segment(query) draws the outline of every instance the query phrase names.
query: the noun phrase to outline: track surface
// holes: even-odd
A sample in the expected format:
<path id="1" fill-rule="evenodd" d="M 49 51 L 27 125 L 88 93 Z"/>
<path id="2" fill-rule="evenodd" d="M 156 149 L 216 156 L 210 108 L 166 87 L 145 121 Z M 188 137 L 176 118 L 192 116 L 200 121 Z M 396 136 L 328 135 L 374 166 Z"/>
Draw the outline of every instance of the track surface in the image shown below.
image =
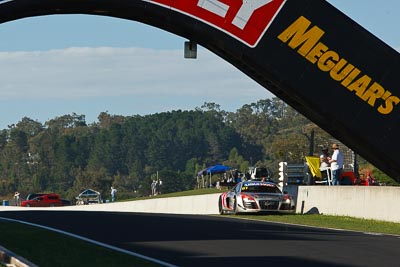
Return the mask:
<path id="1" fill-rule="evenodd" d="M 256 266 L 323 266 L 400 266 L 399 254 L 400 238 L 396 236 L 374 235 L 354 232 L 327 230 L 237 219 L 229 217 L 132 213 L 94 212 L 46 211 L 35 211 L 13 212 L 0 212 L 0 217 L 5 217 L 22 220 L 47 226 L 80 235 L 94 240 L 112 245 L 151 257 L 179 266 L 241 266 L 249 264 Z"/>

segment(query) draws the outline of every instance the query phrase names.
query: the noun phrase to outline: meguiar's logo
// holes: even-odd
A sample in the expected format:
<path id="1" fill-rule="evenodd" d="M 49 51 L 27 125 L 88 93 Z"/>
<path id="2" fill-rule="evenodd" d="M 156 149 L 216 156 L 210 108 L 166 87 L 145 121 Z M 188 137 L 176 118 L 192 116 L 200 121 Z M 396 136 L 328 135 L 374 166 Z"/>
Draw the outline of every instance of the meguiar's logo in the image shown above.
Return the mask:
<path id="1" fill-rule="evenodd" d="M 287 0 L 142 0 L 144 1 L 156 4 L 190 16 L 206 23 L 226 33 L 251 47 L 255 47 L 258 43 L 286 1 Z"/>
<path id="2" fill-rule="evenodd" d="M 311 22 L 306 17 L 301 16 L 281 33 L 277 38 L 288 45 L 292 49 L 296 50 L 303 57 L 311 63 L 316 65 L 320 71 L 329 73 L 330 78 L 339 83 L 350 92 L 352 92 L 382 115 L 390 114 L 400 102 L 400 98 L 392 93 L 391 91 L 387 90 L 380 84 L 348 61 L 348 59 L 344 58 L 337 52 L 330 49 L 327 45 L 320 41 L 325 33 L 322 29 L 317 26 L 311 27 Z"/>

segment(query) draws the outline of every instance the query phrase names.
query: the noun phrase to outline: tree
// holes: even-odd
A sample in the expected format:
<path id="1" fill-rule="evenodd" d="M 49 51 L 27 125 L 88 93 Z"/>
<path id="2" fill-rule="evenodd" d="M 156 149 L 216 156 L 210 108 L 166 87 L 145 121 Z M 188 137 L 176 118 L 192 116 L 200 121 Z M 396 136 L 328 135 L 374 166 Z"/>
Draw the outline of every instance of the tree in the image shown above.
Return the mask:
<path id="1" fill-rule="evenodd" d="M 320 146 L 332 143 L 332 137 L 278 98 L 267 99 L 244 105 L 235 112 L 224 112 L 217 103 L 206 103 L 200 108 L 190 111 L 179 110 L 143 116 L 138 115 L 126 117 L 102 112 L 99 116 L 99 122 L 87 126 L 84 115 L 70 114 L 52 119 L 42 124 L 25 117 L 19 122 L 0 132 L 0 194 L 12 190 L 67 192 L 70 197 L 76 196 L 85 186 L 108 194 L 111 183 L 117 183 L 121 190 L 127 193 L 135 191 L 142 195 L 149 195 L 151 181 L 158 171 L 164 175 L 167 192 L 179 191 L 193 188 L 197 172 L 212 164 L 223 163 L 246 173 L 249 166 L 277 168 L 279 161 L 286 161 L 297 163 L 304 162 L 304 156 L 309 154 L 311 133 L 314 132 L 314 150 L 320 150 Z"/>
<path id="2" fill-rule="evenodd" d="M 297 163 L 304 162 L 307 151 L 308 146 L 305 137 L 300 134 L 292 133 L 285 136 L 282 135 L 275 139 L 272 145 L 272 149 L 274 152 L 274 157 L 280 161 L 285 161 L 293 163 Z"/>
<path id="3" fill-rule="evenodd" d="M 43 131 L 44 127 L 40 122 L 36 121 L 33 120 L 27 117 L 23 117 L 21 121 L 16 124 L 15 128 L 16 128 L 26 133 L 27 136 L 30 137 L 34 136 Z"/>
<path id="4" fill-rule="evenodd" d="M 247 171 L 249 166 L 249 162 L 245 160 L 244 160 L 243 156 L 241 156 L 236 148 L 235 147 L 231 149 L 228 160 L 223 162 L 225 166 L 226 165 L 232 167 L 232 168 L 240 170 L 241 172 L 245 172 Z"/>
<path id="5" fill-rule="evenodd" d="M 52 119 L 45 123 L 45 126 L 54 131 L 61 131 L 65 129 L 78 127 L 82 126 L 86 126 L 85 115 L 81 114 L 82 115 L 75 114 L 77 113 L 73 113 L 70 115 L 65 115 Z"/>

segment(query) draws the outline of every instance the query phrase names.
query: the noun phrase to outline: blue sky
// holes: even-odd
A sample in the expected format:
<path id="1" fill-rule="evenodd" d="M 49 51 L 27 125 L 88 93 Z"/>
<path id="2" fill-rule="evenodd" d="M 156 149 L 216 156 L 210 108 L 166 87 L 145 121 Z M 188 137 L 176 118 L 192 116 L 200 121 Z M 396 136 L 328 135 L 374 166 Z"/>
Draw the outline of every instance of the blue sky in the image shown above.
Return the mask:
<path id="1" fill-rule="evenodd" d="M 223 110 L 234 111 L 243 105 L 274 96 L 272 94 L 226 62 L 204 49 L 199 48 L 198 59 L 188 60 L 183 58 L 183 44 L 185 39 L 153 27 L 135 22 L 106 17 L 83 15 L 55 15 L 30 18 L 0 24 L 0 130 L 21 120 L 25 116 L 43 123 L 58 116 L 74 113 L 85 115 L 88 123 L 96 122 L 98 114 L 105 111 L 111 114 L 126 115 L 143 115 L 180 109 L 187 110 L 199 107 L 205 102 L 214 102 L 220 104 Z M 396 0 L 374 1 L 370 0 L 330 0 L 329 2 L 398 51 L 400 47 L 399 20 L 400 1 Z"/>

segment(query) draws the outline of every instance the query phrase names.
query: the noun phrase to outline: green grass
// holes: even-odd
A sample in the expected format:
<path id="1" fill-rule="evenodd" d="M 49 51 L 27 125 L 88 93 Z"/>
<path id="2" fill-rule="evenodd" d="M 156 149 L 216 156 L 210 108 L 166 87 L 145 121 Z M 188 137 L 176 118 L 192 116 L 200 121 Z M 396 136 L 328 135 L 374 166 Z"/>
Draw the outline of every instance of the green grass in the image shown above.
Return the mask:
<path id="1" fill-rule="evenodd" d="M 344 216 L 316 215 L 309 215 L 293 214 L 291 215 L 241 215 L 236 217 L 247 219 L 259 220 L 284 223 L 295 224 L 328 228 L 350 230 L 356 231 L 377 233 L 390 234 L 400 235 L 400 223 L 373 220 L 369 219 L 361 219 L 352 217 Z"/>
<path id="2" fill-rule="evenodd" d="M 106 266 L 110 267 L 115 266 L 133 266 L 154 267 L 159 265 L 130 255 L 118 252 L 105 248 L 80 240 L 54 232 L 39 228 L 18 223 L 6 222 L 0 222 L 0 244 L 9 250 L 33 263 L 43 267 L 51 267 L 56 266 L 61 267 L 80 266 L 91 267 Z"/>

